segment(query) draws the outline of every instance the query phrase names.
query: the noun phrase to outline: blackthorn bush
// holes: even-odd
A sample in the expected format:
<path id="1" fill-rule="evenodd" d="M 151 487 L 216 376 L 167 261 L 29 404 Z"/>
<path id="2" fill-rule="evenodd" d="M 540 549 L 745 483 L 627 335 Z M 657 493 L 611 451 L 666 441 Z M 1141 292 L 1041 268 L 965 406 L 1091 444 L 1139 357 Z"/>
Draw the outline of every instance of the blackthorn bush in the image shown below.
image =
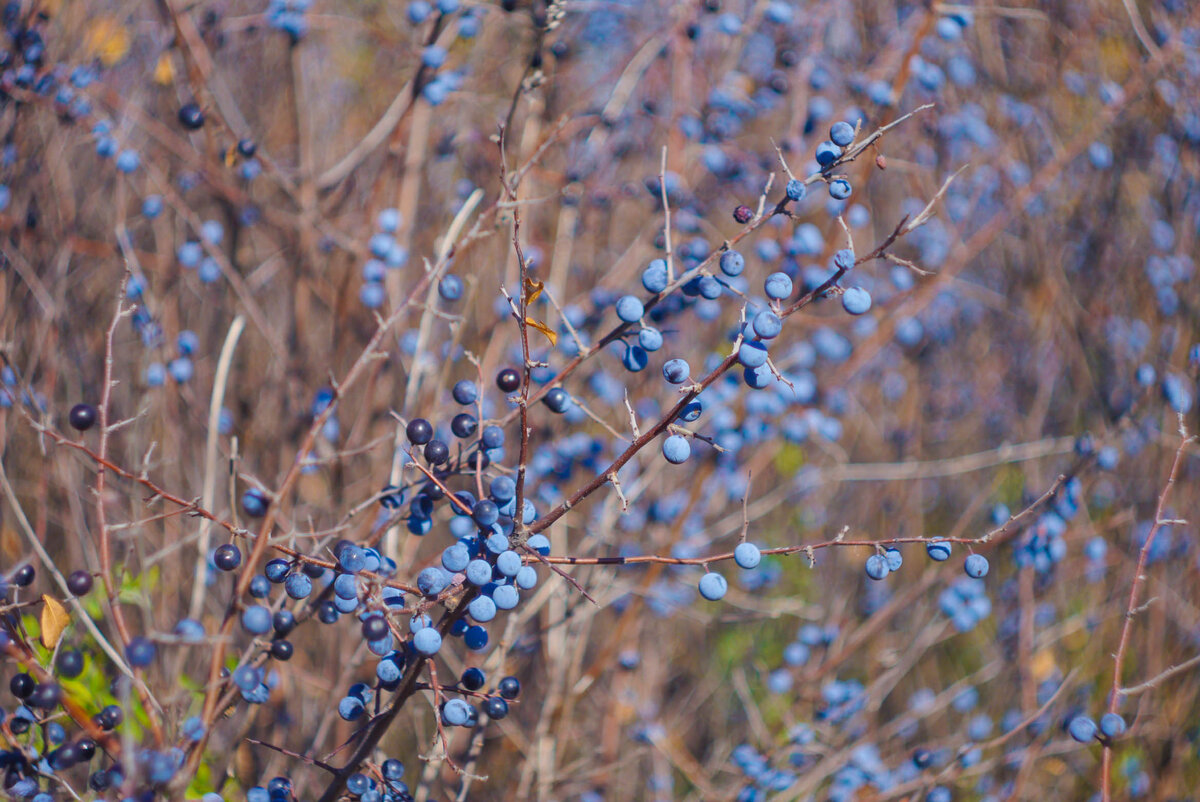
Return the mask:
<path id="1" fill-rule="evenodd" d="M 1186 2 L 976 5 L 703 0 L 410 0 L 399 5 L 292 0 L 137 3 L 4 3 L 0 62 L 0 491 L 0 787 L 12 799 L 389 800 L 819 800 L 1186 799 L 1200 774 L 1200 556 L 1195 531 L 1200 317 L 1194 256 L 1200 233 L 1200 18 Z"/>

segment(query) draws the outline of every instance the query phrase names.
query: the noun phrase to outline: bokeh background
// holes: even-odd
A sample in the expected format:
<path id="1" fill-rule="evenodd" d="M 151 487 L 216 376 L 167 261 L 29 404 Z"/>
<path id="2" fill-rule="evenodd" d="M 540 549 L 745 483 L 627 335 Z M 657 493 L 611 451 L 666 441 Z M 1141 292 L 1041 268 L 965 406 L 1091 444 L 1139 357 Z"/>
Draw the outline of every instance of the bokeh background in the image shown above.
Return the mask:
<path id="1" fill-rule="evenodd" d="M 678 398 L 659 372 L 664 358 L 685 357 L 698 378 L 728 353 L 744 302 L 760 307 L 763 278 L 780 270 L 801 290 L 821 284 L 838 249 L 868 253 L 951 181 L 928 222 L 842 280 L 872 293 L 871 312 L 854 318 L 831 296 L 789 317 L 771 355 L 791 384 L 750 391 L 737 370 L 708 390 L 688 464 L 667 465 L 654 442 L 607 485 L 548 530 L 555 555 L 698 557 L 729 552 L 742 534 L 762 547 L 987 534 L 1055 487 L 1058 492 L 997 541 L 978 546 L 992 566 L 982 583 L 964 579 L 961 546 L 946 563 L 929 561 L 921 543 L 902 544 L 903 568 L 879 583 L 863 574 L 872 546 L 833 546 L 767 559 L 752 572 L 714 563 L 731 585 L 721 603 L 698 598 L 698 565 L 566 567 L 593 599 L 543 567 L 540 588 L 494 624 L 484 653 L 448 646 L 438 658 L 443 681 L 470 665 L 520 677 L 525 690 L 506 720 L 449 732 L 449 754 L 474 780 L 440 760 L 430 696 L 418 693 L 383 742 L 418 799 L 1099 799 L 1103 746 L 1072 741 L 1063 724 L 1105 712 L 1136 565 L 1186 427 L 1195 432 L 1199 326 L 1194 256 L 1200 227 L 1200 20 L 1190 3 L 620 2 L 117 2 L 6 3 L 0 123 L 3 139 L 0 435 L 5 469 L 35 535 L 63 570 L 99 571 L 97 504 L 113 529 L 114 577 L 129 624 L 161 645 L 145 679 L 165 704 L 166 749 L 200 708 L 211 645 L 181 645 L 165 636 L 188 614 L 216 633 L 236 581 L 209 562 L 227 535 L 115 476 L 97 500 L 94 460 L 37 430 L 98 443 L 66 427 L 68 409 L 103 397 L 107 333 L 120 297 L 138 309 L 113 328 L 111 414 L 110 460 L 239 526 L 244 489 L 274 490 L 298 459 L 309 463 L 280 510 L 275 536 L 303 553 L 324 554 L 337 538 L 378 545 L 408 583 L 452 541 L 440 504 L 430 534 L 417 536 L 372 500 L 386 484 L 416 488 L 424 478 L 404 465 L 399 423 L 421 415 L 448 432 L 454 382 L 481 379 L 484 419 L 505 421 L 508 443 L 496 465 L 517 466 L 517 427 L 491 377 L 521 360 L 519 329 L 500 290 L 521 294 L 516 238 L 545 291 L 529 313 L 559 335 L 555 344 L 531 328 L 535 390 L 618 324 L 612 306 L 666 250 L 666 195 L 674 264 L 693 267 L 742 231 L 734 207 L 773 208 L 788 177 L 815 174 L 814 150 L 837 120 L 860 125 L 859 138 L 929 103 L 842 169 L 854 193 L 835 202 L 823 183 L 737 243 L 748 267 L 713 300 L 677 293 L 651 313 L 666 342 L 642 373 L 622 367 L 623 344 L 602 348 L 561 381 L 575 402 L 565 416 L 531 408 L 530 499 L 547 511 L 599 473 L 630 441 L 630 409 L 645 428 Z M 237 705 L 215 725 L 188 797 L 215 790 L 230 800 L 280 774 L 293 779 L 299 799 L 316 797 L 329 775 L 246 737 L 334 763 L 357 727 L 336 717 L 347 686 L 375 671 L 357 627 L 310 624 L 294 632 L 295 657 L 270 663 L 269 701 Z M 1196 544 L 1197 448 L 1185 447 L 1176 481 L 1151 548 L 1121 682 L 1138 686 L 1200 651 L 1200 552 Z M 1200 781 L 1198 673 L 1185 669 L 1119 702 L 1130 731 L 1113 742 L 1111 799 L 1191 800 Z M 74 693 L 93 708 L 122 698 L 119 677 L 80 626 L 65 636 L 89 661 Z M 347 374 L 385 316 L 403 308 L 371 361 L 302 454 L 324 388 Z M 5 574 L 37 558 L 6 497 L 0 551 Z M 224 376 L 217 431 L 208 428 L 219 355 L 236 317 L 245 325 Z M 37 596 L 54 589 L 45 571 L 9 611 L 35 628 Z M 112 613 L 97 590 L 87 608 L 107 633 Z M 104 758 L 65 774 L 81 792 Z M 444 273 L 462 279 L 461 298 L 437 293 Z M 205 122 L 189 131 L 179 113 L 194 102 Z M 252 643 L 235 629 L 232 667 Z M 130 738 L 152 739 L 133 715 Z"/>

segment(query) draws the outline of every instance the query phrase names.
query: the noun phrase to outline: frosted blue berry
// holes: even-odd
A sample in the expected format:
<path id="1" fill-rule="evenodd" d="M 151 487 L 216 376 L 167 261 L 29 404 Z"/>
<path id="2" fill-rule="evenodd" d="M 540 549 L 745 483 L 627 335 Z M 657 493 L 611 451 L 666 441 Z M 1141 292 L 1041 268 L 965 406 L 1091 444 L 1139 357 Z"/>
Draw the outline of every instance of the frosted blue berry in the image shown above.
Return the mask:
<path id="1" fill-rule="evenodd" d="M 757 546 L 748 542 L 744 542 L 735 547 L 734 558 L 736 564 L 743 569 L 752 569 L 758 566 L 761 560 L 761 552 Z"/>
<path id="2" fill-rule="evenodd" d="M 782 327 L 782 321 L 779 316 L 769 309 L 764 309 L 757 313 L 753 319 L 752 326 L 755 333 L 760 339 L 772 339 L 776 337 L 781 333 Z"/>
<path id="3" fill-rule="evenodd" d="M 394 208 L 388 208 L 381 211 L 377 217 L 377 227 L 383 232 L 391 234 L 397 230 L 401 221 L 401 216 L 398 210 Z"/>
<path id="4" fill-rule="evenodd" d="M 971 554 L 966 559 L 964 565 L 965 573 L 972 578 L 979 579 L 987 575 L 989 568 L 989 562 L 983 555 L 977 554 Z"/>
<path id="5" fill-rule="evenodd" d="M 852 195 L 852 187 L 849 181 L 840 178 L 832 180 L 829 184 L 829 195 L 836 200 L 846 200 Z"/>
<path id="6" fill-rule="evenodd" d="M 647 367 L 648 361 L 648 356 L 646 350 L 637 345 L 633 345 L 626 348 L 622 361 L 625 368 L 631 372 L 639 372 Z"/>
<path id="7" fill-rule="evenodd" d="M 495 618 L 497 611 L 496 605 L 492 598 L 485 596 L 480 596 L 469 602 L 467 610 L 469 615 L 476 621 L 480 623 L 487 623 Z"/>
<path id="8" fill-rule="evenodd" d="M 663 344 L 663 336 L 658 329 L 651 327 L 645 327 L 640 330 L 638 336 L 638 343 L 641 348 L 648 352 L 653 352 L 659 350 Z"/>
<path id="9" fill-rule="evenodd" d="M 263 635 L 271 629 L 271 613 L 267 607 L 260 605 L 252 605 L 243 612 L 241 619 L 242 626 L 246 631 L 256 635 Z"/>
<path id="10" fill-rule="evenodd" d="M 360 301 L 367 309 L 376 309 L 382 306 L 386 298 L 386 292 L 383 284 L 376 281 L 369 281 L 364 283 L 360 289 L 359 296 Z"/>
<path id="11" fill-rule="evenodd" d="M 785 191 L 788 201 L 797 202 L 803 199 L 806 194 L 806 186 L 803 181 L 796 179 L 790 179 L 786 185 Z"/>
<path id="12" fill-rule="evenodd" d="M 673 464 L 681 464 L 686 461 L 690 457 L 691 451 L 690 443 L 686 437 L 679 435 L 672 435 L 663 440 L 662 452 L 667 461 Z"/>
<path id="13" fill-rule="evenodd" d="M 887 562 L 889 572 L 898 571 L 904 561 L 901 553 L 898 549 L 890 548 L 885 551 L 884 556 Z"/>
<path id="14" fill-rule="evenodd" d="M 855 131 L 853 126 L 847 122 L 842 121 L 834 123 L 830 130 L 830 138 L 833 143 L 840 147 L 845 147 L 849 145 L 853 142 Z"/>
<path id="15" fill-rule="evenodd" d="M 1127 727 L 1125 720 L 1121 715 L 1114 713 L 1106 713 L 1101 718 L 1099 724 L 1099 730 L 1106 738 L 1114 738 L 1120 736 L 1126 731 Z"/>
<path id="16" fill-rule="evenodd" d="M 637 297 L 630 295 L 626 295 L 618 300 L 616 306 L 616 311 L 619 319 L 626 323 L 634 323 L 641 319 L 644 313 L 644 307 L 641 301 Z"/>
<path id="17" fill-rule="evenodd" d="M 847 289 L 842 296 L 842 304 L 845 311 L 852 315 L 860 315 L 864 314 L 870 310 L 872 304 L 872 300 L 868 291 L 861 287 L 856 286 Z"/>
<path id="18" fill-rule="evenodd" d="M 754 341 L 743 341 L 739 347 L 738 356 L 738 360 L 741 365 L 746 368 L 753 369 L 765 365 L 768 357 L 768 353 L 766 345 L 760 342 Z"/>
<path id="19" fill-rule="evenodd" d="M 442 638 L 440 633 L 433 627 L 427 626 L 416 631 L 412 640 L 413 648 L 419 653 L 426 656 L 430 656 L 437 653 L 440 649 L 442 644 Z"/>
<path id="20" fill-rule="evenodd" d="M 929 557 L 935 561 L 939 562 L 948 560 L 952 551 L 950 542 L 942 540 L 933 540 L 926 543 L 926 550 Z"/>
<path id="21" fill-rule="evenodd" d="M 459 300 L 463 296 L 464 286 L 462 280 L 457 276 L 449 274 L 442 277 L 438 285 L 438 291 L 439 295 L 444 301 L 451 302 Z"/>
<path id="22" fill-rule="evenodd" d="M 681 384 L 688 380 L 690 373 L 690 367 L 685 359 L 677 358 L 673 358 L 664 363 L 662 371 L 665 379 L 672 384 Z"/>
<path id="23" fill-rule="evenodd" d="M 721 272 L 730 277 L 737 277 L 743 273 L 745 266 L 745 260 L 742 254 L 735 250 L 729 250 L 722 253 L 719 261 L 719 265 Z"/>
<path id="24" fill-rule="evenodd" d="M 825 141 L 818 144 L 815 152 L 816 160 L 821 167 L 825 167 L 835 162 L 841 155 L 843 149 L 830 141 Z"/>
<path id="25" fill-rule="evenodd" d="M 764 291 L 767 297 L 773 300 L 784 300 L 790 297 L 793 291 L 793 284 L 790 278 L 787 274 L 780 272 L 776 272 L 769 275 L 764 283 Z"/>
<path id="26" fill-rule="evenodd" d="M 887 561 L 886 557 L 880 554 L 874 554 L 867 558 L 865 569 L 868 577 L 874 580 L 882 580 L 887 576 L 890 570 Z"/>
<path id="27" fill-rule="evenodd" d="M 726 579 L 721 574 L 715 573 L 707 573 L 700 579 L 698 587 L 700 593 L 706 600 L 713 601 L 717 601 L 723 598 L 727 592 L 728 586 Z"/>
<path id="28" fill-rule="evenodd" d="M 641 280 L 644 288 L 649 292 L 657 294 L 662 292 L 668 287 L 668 272 L 665 260 L 659 259 L 654 259 L 643 272 Z"/>
<path id="29" fill-rule="evenodd" d="M 480 586 L 484 585 L 491 581 L 492 577 L 492 565 L 485 560 L 477 559 L 471 561 L 466 568 L 466 577 L 468 581 L 475 585 Z"/>
<path id="30" fill-rule="evenodd" d="M 1080 743 L 1086 744 L 1092 741 L 1096 734 L 1097 730 L 1095 722 L 1087 716 L 1077 716 L 1068 724 L 1068 733 L 1075 740 Z"/>

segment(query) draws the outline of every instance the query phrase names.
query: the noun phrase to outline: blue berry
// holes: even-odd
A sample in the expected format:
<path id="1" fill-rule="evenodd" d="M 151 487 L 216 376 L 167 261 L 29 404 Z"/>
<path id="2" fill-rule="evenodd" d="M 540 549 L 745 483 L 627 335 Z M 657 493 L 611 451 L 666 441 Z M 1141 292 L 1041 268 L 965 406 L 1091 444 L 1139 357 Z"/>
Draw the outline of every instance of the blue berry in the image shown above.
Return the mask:
<path id="1" fill-rule="evenodd" d="M 457 276 L 448 274 L 441 278 L 438 285 L 438 292 L 440 297 L 447 302 L 453 302 L 458 300 L 462 297 L 464 290 L 464 285 L 461 279 Z"/>
<path id="2" fill-rule="evenodd" d="M 842 155 L 842 148 L 830 141 L 826 141 L 818 144 L 815 152 L 816 160 L 821 167 L 825 167 L 835 162 Z"/>
<path id="3" fill-rule="evenodd" d="M 889 571 L 887 560 L 882 554 L 874 554 L 867 558 L 865 569 L 868 577 L 874 580 L 882 580 L 888 575 Z"/>
<path id="4" fill-rule="evenodd" d="M 668 272 L 665 260 L 659 259 L 654 259 L 643 272 L 641 280 L 643 286 L 646 291 L 657 294 L 665 291 L 669 284 L 668 279 Z"/>
<path id="5" fill-rule="evenodd" d="M 745 267 L 745 260 L 742 254 L 735 250 L 729 250 L 722 253 L 719 262 L 720 269 L 726 276 L 735 277 L 741 275 Z"/>
<path id="6" fill-rule="evenodd" d="M 253 605 L 246 608 L 241 617 L 241 622 L 244 629 L 254 635 L 264 635 L 271 629 L 272 617 L 268 608 L 261 605 Z"/>
<path id="7" fill-rule="evenodd" d="M 893 548 L 889 548 L 883 553 L 890 573 L 896 571 L 902 566 L 903 560 L 902 553 L 897 549 Z"/>
<path id="8" fill-rule="evenodd" d="M 768 309 L 764 309 L 757 313 L 753 319 L 752 326 L 755 333 L 760 339 L 772 339 L 776 337 L 781 333 L 782 327 L 782 319 L 772 311 Z"/>
<path id="9" fill-rule="evenodd" d="M 942 540 L 933 540 L 926 543 L 926 550 L 929 557 L 935 561 L 939 562 L 948 560 L 952 551 L 950 542 Z"/>
<path id="10" fill-rule="evenodd" d="M 964 569 L 967 575 L 973 578 L 979 579 L 987 575 L 989 568 L 988 560 L 983 555 L 977 554 L 971 554 L 966 559 L 964 565 Z"/>
<path id="11" fill-rule="evenodd" d="M 742 542 L 734 549 L 734 559 L 736 564 L 743 569 L 752 569 L 758 566 L 761 560 L 761 552 L 757 546 L 748 542 Z"/>
<path id="12" fill-rule="evenodd" d="M 764 283 L 764 291 L 768 298 L 775 300 L 784 300 L 790 297 L 793 291 L 793 284 L 791 279 L 785 273 L 777 272 L 769 275 Z"/>
<path id="13" fill-rule="evenodd" d="M 1068 734 L 1076 741 L 1083 744 L 1090 743 L 1096 735 L 1097 729 L 1095 722 L 1091 719 L 1085 716 L 1077 716 L 1071 720 L 1068 726 Z"/>
<path id="14" fill-rule="evenodd" d="M 638 338 L 638 345 L 646 351 L 651 352 L 659 350 L 663 344 L 663 336 L 658 329 L 651 327 L 644 327 L 639 331 Z"/>
<path id="15" fill-rule="evenodd" d="M 852 193 L 852 186 L 848 180 L 839 178 L 834 180 L 829 183 L 829 195 L 836 200 L 845 200 L 849 198 Z"/>
<path id="16" fill-rule="evenodd" d="M 698 589 L 703 598 L 710 601 L 718 601 L 724 597 L 728 588 L 727 580 L 721 574 L 715 573 L 706 573 L 699 581 Z"/>
<path id="17" fill-rule="evenodd" d="M 746 368 L 751 369 L 763 366 L 767 363 L 768 354 L 766 345 L 760 342 L 754 341 L 743 341 L 739 347 L 738 356 L 738 362 Z"/>
<path id="18" fill-rule="evenodd" d="M 429 656 L 435 654 L 440 650 L 442 643 L 442 638 L 440 633 L 432 627 L 426 626 L 416 631 L 413 636 L 412 640 L 413 648 L 422 655 Z"/>
<path id="19" fill-rule="evenodd" d="M 864 314 L 870 310 L 872 304 L 872 300 L 868 291 L 861 287 L 856 286 L 847 289 L 842 296 L 842 304 L 845 311 L 852 315 L 860 315 Z"/>
<path id="20" fill-rule="evenodd" d="M 265 516 L 269 501 L 263 492 L 254 488 L 245 491 L 241 499 L 241 503 L 243 510 L 247 516 L 254 518 Z"/>
<path id="21" fill-rule="evenodd" d="M 478 389 L 474 382 L 463 380 L 456 383 L 452 390 L 452 396 L 457 404 L 466 406 L 475 403 L 478 397 Z"/>
<path id="22" fill-rule="evenodd" d="M 681 384 L 688 380 L 690 373 L 690 368 L 688 364 L 685 360 L 678 358 L 673 358 L 664 363 L 662 371 L 665 379 L 672 384 Z"/>
<path id="23" fill-rule="evenodd" d="M 836 145 L 840 147 L 845 147 L 849 145 L 853 142 L 855 131 L 854 126 L 847 122 L 839 121 L 832 126 L 830 130 L 830 140 Z"/>
<path id="24" fill-rule="evenodd" d="M 806 186 L 803 181 L 796 179 L 791 179 L 786 183 L 785 193 L 789 201 L 797 202 L 803 199 L 806 194 Z"/>
<path id="25" fill-rule="evenodd" d="M 1101 718 L 1099 724 L 1099 730 L 1106 738 L 1115 738 L 1123 734 L 1127 728 L 1126 722 L 1122 716 L 1116 713 L 1106 713 Z"/>
<path id="26" fill-rule="evenodd" d="M 631 372 L 639 372 L 647 367 L 648 361 L 648 356 L 645 350 L 637 345 L 627 346 L 622 360 L 623 364 L 626 369 Z"/>
<path id="27" fill-rule="evenodd" d="M 662 452 L 667 461 L 673 464 L 681 464 L 687 461 L 691 453 L 691 447 L 688 439 L 680 435 L 672 435 L 663 440 Z"/>
<path id="28" fill-rule="evenodd" d="M 626 295 L 618 300 L 616 306 L 616 311 L 619 319 L 626 323 L 634 323 L 641 319 L 644 313 L 644 307 L 641 301 L 633 295 Z"/>

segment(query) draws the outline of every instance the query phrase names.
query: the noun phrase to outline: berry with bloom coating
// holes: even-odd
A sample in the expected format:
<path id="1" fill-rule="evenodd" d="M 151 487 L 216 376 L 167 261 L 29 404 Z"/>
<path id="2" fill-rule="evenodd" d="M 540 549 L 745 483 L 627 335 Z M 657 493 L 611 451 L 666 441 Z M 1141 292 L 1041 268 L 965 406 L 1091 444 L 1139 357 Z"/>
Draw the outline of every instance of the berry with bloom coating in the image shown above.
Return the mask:
<path id="1" fill-rule="evenodd" d="M 701 579 L 698 586 L 700 594 L 707 600 L 712 601 L 717 601 L 723 598 L 727 591 L 728 587 L 727 581 L 721 574 L 713 573 L 706 573 Z"/>

